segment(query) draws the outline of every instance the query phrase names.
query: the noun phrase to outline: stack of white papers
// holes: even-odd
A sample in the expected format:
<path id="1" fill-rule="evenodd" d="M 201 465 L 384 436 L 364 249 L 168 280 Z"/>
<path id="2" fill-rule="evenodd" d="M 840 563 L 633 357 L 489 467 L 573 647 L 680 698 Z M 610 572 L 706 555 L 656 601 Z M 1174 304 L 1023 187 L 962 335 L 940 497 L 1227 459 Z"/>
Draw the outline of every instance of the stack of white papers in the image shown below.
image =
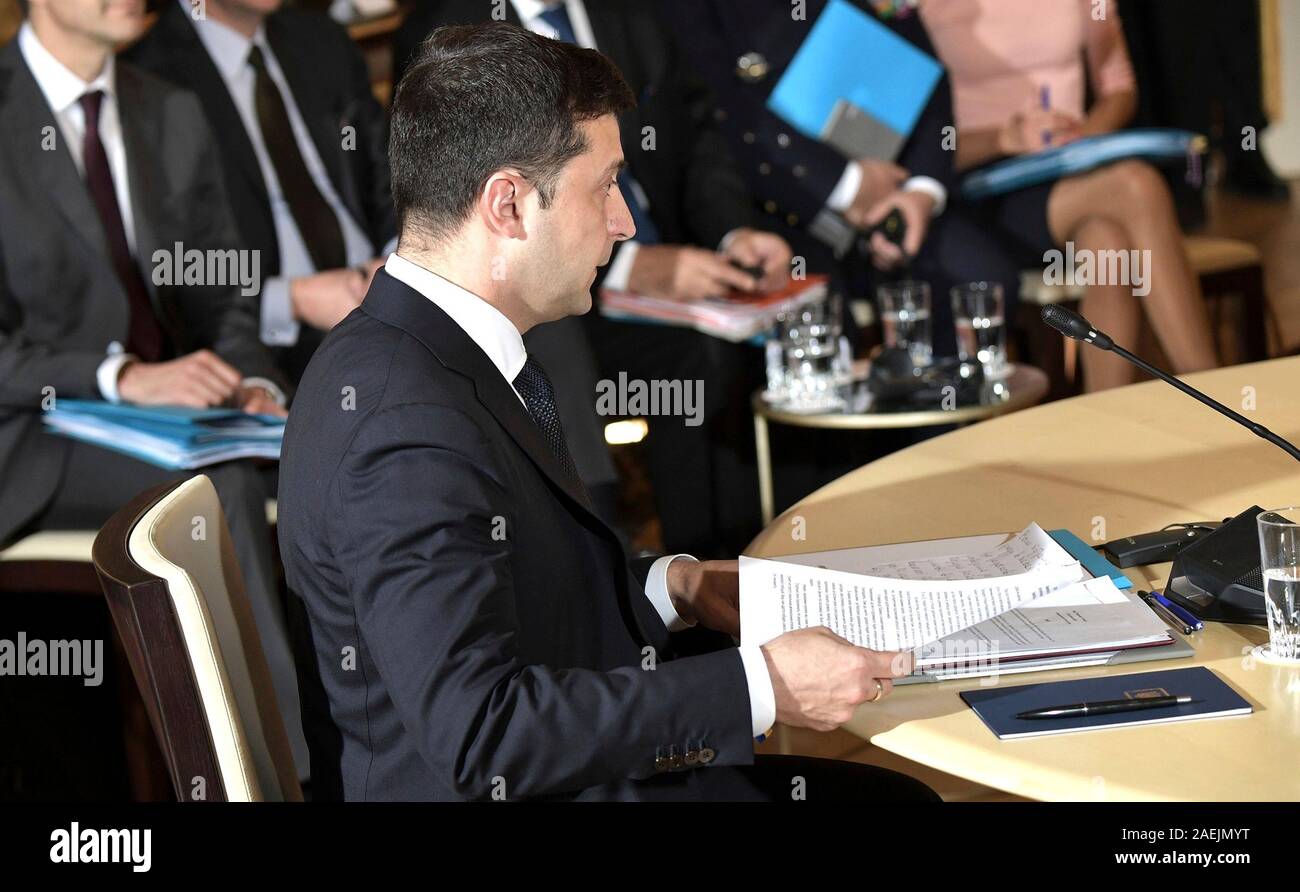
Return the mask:
<path id="1" fill-rule="evenodd" d="M 790 630 L 823 625 L 855 644 L 875 650 L 915 652 L 917 670 L 958 670 L 971 665 L 1091 653 L 1112 653 L 1119 649 L 1169 643 L 1168 629 L 1144 604 L 1120 591 L 1108 577 L 1092 578 L 1073 557 L 1035 523 L 1023 531 L 984 551 L 943 556 L 922 556 L 842 569 L 796 562 L 740 558 L 742 642 L 762 644 Z"/>

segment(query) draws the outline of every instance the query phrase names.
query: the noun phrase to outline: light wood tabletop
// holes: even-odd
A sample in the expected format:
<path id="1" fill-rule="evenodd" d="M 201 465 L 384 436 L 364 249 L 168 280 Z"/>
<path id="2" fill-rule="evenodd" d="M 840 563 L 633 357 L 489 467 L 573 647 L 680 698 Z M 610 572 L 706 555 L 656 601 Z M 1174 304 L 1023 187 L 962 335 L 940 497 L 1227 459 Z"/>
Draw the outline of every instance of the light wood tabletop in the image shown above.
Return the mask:
<path id="1" fill-rule="evenodd" d="M 767 557 L 844 547 L 1020 530 L 1033 520 L 1046 529 L 1066 528 L 1095 543 L 1180 522 L 1224 519 L 1256 503 L 1266 508 L 1300 504 L 1300 465 L 1276 448 L 1159 381 L 1047 404 L 937 437 L 864 466 L 814 493 L 781 515 L 752 542 L 746 554 Z M 1123 728 L 1000 742 L 962 702 L 957 693 L 985 686 L 990 680 L 972 679 L 901 686 L 879 703 L 862 705 L 846 729 L 893 753 L 963 778 L 1025 797 L 1047 800 L 1300 800 L 1300 669 L 1254 661 L 1249 651 L 1268 638 L 1263 626 L 1212 624 L 1189 637 L 1195 658 L 1002 676 L 996 684 L 1008 685 L 1202 665 L 1210 668 L 1254 706 L 1251 716 Z M 1188 375 L 1187 381 L 1289 440 L 1300 440 L 1300 356 Z M 1137 585 L 1163 585 L 1169 564 L 1126 570 Z"/>

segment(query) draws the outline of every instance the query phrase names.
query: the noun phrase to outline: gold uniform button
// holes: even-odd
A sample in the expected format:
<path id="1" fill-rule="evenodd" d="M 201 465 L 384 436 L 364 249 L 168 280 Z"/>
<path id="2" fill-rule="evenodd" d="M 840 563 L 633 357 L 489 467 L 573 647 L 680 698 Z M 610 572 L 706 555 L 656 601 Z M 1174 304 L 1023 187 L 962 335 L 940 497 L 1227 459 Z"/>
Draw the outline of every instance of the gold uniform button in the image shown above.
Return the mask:
<path id="1" fill-rule="evenodd" d="M 702 764 L 709 764 L 716 756 L 716 752 L 712 748 L 704 747 L 699 752 L 699 762 Z"/>
<path id="2" fill-rule="evenodd" d="M 786 220 L 787 224 L 791 226 L 797 226 L 799 222 L 799 218 L 798 215 L 792 213 L 787 215 Z"/>
<path id="3" fill-rule="evenodd" d="M 766 200 L 763 205 L 764 210 L 769 214 L 775 214 L 777 211 L 777 206 L 774 200 Z"/>

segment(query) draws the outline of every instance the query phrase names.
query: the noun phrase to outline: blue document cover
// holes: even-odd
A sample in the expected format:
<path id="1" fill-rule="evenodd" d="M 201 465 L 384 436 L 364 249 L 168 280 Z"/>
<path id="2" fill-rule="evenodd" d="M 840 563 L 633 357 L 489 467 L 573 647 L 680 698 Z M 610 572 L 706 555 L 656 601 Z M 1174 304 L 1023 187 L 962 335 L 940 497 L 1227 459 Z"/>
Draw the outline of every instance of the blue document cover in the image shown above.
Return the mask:
<path id="1" fill-rule="evenodd" d="M 1205 150 L 1205 138 L 1189 131 L 1163 128 L 1146 128 L 1129 130 L 1083 138 L 1059 147 L 1001 161 L 970 173 L 963 180 L 961 190 L 965 198 L 974 200 L 1003 194 L 1094 169 L 1104 164 L 1127 158 L 1144 158 L 1154 160 L 1180 159 Z"/>
<path id="2" fill-rule="evenodd" d="M 122 453 L 169 470 L 192 469 L 238 458 L 278 459 L 284 430 L 284 418 L 264 415 L 251 415 L 235 409 L 190 409 L 178 407 L 148 407 L 85 400 L 59 399 L 54 409 L 45 414 L 44 422 L 50 432 Z"/>
<path id="3" fill-rule="evenodd" d="M 1094 577 L 1109 576 L 1118 589 L 1132 588 L 1132 582 L 1121 570 L 1112 564 L 1084 541 L 1069 530 L 1061 529 L 1048 531 L 1049 535 L 1078 561 Z"/>
<path id="4" fill-rule="evenodd" d="M 1205 666 L 1048 683 L 979 689 L 961 692 L 960 696 L 1000 740 L 1102 729 L 1121 726 L 1172 722 L 1248 714 L 1253 711 L 1251 705 Z M 1090 701 L 1115 700 L 1160 694 L 1189 695 L 1199 702 L 1124 713 L 1041 720 L 1019 719 L 1014 716 L 1025 711 Z"/>
<path id="5" fill-rule="evenodd" d="M 894 135 L 890 143 L 900 147 L 911 133 L 943 71 L 937 61 L 846 0 L 830 0 L 769 97 L 767 107 L 808 137 L 825 141 L 839 107 L 840 112 L 851 107 L 865 114 L 878 136 L 881 131 Z M 843 152 L 845 147 L 831 140 Z"/>

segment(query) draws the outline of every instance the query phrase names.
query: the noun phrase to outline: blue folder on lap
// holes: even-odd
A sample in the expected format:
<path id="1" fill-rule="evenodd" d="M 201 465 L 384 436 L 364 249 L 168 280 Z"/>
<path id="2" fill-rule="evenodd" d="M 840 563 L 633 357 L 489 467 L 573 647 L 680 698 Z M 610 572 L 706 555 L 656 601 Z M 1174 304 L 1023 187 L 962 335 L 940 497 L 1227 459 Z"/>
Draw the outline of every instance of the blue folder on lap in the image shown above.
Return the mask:
<path id="1" fill-rule="evenodd" d="M 1059 147 L 1001 161 L 975 171 L 964 177 L 961 189 L 964 198 L 975 200 L 999 195 L 1091 170 L 1108 163 L 1128 158 L 1143 158 L 1153 160 L 1179 159 L 1205 151 L 1206 137 L 1184 130 L 1157 128 L 1129 130 L 1083 138 Z"/>
<path id="2" fill-rule="evenodd" d="M 805 135 L 835 147 L 847 157 L 893 160 L 912 132 L 944 70 L 937 61 L 846 0 L 830 0 L 769 97 L 767 107 Z"/>

